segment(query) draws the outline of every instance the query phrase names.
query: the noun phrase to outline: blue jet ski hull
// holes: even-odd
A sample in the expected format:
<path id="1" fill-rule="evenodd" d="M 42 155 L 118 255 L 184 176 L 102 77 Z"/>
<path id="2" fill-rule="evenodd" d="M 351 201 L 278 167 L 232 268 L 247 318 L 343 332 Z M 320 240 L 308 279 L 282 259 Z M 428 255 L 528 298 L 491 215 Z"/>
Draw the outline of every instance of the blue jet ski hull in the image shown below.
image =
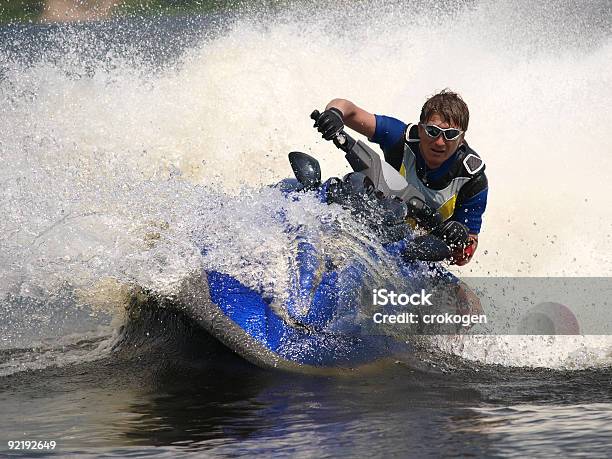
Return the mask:
<path id="1" fill-rule="evenodd" d="M 298 371 L 318 370 L 328 368 L 352 368 L 391 358 L 396 355 L 404 355 L 410 352 L 411 348 L 408 344 L 383 335 L 369 335 L 359 334 L 358 328 L 347 332 L 326 330 L 325 326 L 331 318 L 336 299 L 328 290 L 331 284 L 320 286 L 321 297 L 315 300 L 315 313 L 305 320 L 306 324 L 282 318 L 259 293 L 245 286 L 229 275 L 216 272 L 206 272 L 211 303 L 207 316 L 207 330 L 223 343 L 247 360 L 261 367 Z"/>

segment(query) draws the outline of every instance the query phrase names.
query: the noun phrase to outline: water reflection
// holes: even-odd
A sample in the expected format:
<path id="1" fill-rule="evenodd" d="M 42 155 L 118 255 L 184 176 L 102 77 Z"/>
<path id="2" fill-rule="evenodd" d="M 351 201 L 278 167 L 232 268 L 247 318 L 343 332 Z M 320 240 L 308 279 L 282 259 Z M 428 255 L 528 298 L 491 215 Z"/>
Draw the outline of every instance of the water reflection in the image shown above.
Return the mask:
<path id="1" fill-rule="evenodd" d="M 311 377 L 266 371 L 253 367 L 197 331 L 184 329 L 171 340 L 159 336 L 148 341 L 142 336 L 130 335 L 109 358 L 92 363 L 20 373 L 0 380 L 0 401 L 3 411 L 0 428 L 7 438 L 20 439 L 30 437 L 56 439 L 62 451 L 87 451 L 95 447 L 111 455 L 125 455 L 126 448 L 144 451 L 152 447 L 162 456 L 173 457 L 180 452 L 262 455 L 285 453 L 344 455 L 405 455 L 407 450 L 421 456 L 494 456 L 531 455 L 544 451 L 555 454 L 561 451 L 578 452 L 588 441 L 589 450 L 600 456 L 611 441 L 612 400 L 609 391 L 601 391 L 610 380 L 608 372 L 579 373 L 489 368 L 478 371 L 462 369 L 446 373 L 434 370 L 420 371 L 396 364 L 378 372 L 331 377 Z M 565 386 L 568 403 L 559 402 Z M 150 322 L 149 337 L 159 333 Z M 575 388 L 582 383 L 582 396 Z"/>

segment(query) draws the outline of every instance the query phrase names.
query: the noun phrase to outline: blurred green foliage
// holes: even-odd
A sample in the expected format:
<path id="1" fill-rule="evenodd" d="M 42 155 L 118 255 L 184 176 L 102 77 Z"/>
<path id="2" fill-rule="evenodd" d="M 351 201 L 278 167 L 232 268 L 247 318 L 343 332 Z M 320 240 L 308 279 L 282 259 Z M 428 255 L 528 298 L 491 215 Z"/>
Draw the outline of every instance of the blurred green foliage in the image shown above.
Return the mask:
<path id="1" fill-rule="evenodd" d="M 173 14 L 192 12 L 202 12 L 214 10 L 224 7 L 231 2 L 218 0 L 123 0 L 114 13 L 119 15 L 126 14 L 142 14 L 162 12 L 164 13 Z"/>
<path id="2" fill-rule="evenodd" d="M 142 15 L 159 13 L 170 14 L 176 14 L 194 12 L 206 12 L 223 8 L 231 7 L 231 1 L 215 0 L 117 0 L 117 6 L 113 9 L 112 16 L 125 15 Z M 24 22 L 37 21 L 43 11 L 45 4 L 45 0 L 0 0 L 0 23 L 15 22 Z M 77 3 L 78 0 L 71 0 Z"/>
<path id="3" fill-rule="evenodd" d="M 21 21 L 35 21 L 41 14 L 44 7 L 44 0 L 0 0 L 0 22 Z"/>

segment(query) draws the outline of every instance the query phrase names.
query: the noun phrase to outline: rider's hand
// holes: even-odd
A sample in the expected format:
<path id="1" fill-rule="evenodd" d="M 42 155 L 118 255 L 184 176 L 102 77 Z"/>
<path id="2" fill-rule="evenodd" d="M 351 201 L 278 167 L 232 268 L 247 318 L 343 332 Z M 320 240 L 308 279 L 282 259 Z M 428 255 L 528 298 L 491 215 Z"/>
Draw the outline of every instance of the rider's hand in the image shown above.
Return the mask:
<path id="1" fill-rule="evenodd" d="M 470 235 L 468 240 L 468 244 L 463 248 L 457 248 L 453 253 L 452 259 L 451 263 L 460 266 L 462 266 L 466 264 L 470 261 L 474 254 L 478 245 L 478 238 L 474 235 Z"/>
<path id="2" fill-rule="evenodd" d="M 322 135 L 325 140 L 331 140 L 344 128 L 343 115 L 339 109 L 333 107 L 324 111 L 323 111 L 314 126 L 318 128 L 317 129 Z"/>

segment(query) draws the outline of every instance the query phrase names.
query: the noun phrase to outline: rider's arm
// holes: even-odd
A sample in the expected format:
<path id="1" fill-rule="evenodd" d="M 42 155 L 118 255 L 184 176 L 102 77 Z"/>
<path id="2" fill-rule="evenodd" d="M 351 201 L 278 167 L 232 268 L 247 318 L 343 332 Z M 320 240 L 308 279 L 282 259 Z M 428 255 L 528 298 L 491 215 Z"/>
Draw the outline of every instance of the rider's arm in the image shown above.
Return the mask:
<path id="1" fill-rule="evenodd" d="M 326 109 L 327 110 L 333 107 L 341 111 L 343 115 L 342 117 L 346 126 L 367 137 L 370 138 L 374 135 L 376 128 L 376 119 L 374 114 L 368 112 L 359 107 L 352 102 L 344 99 L 334 99 L 327 104 Z"/>
<path id="2" fill-rule="evenodd" d="M 482 217 L 486 209 L 488 196 L 488 189 L 487 187 L 473 196 L 467 199 L 456 207 L 451 218 L 467 226 L 470 234 L 479 234 L 482 223 Z"/>
<path id="3" fill-rule="evenodd" d="M 457 208 L 454 213 L 452 219 L 460 222 L 466 225 L 469 230 L 469 242 L 465 249 L 460 252 L 454 254 L 454 264 L 462 266 L 468 263 L 472 258 L 478 245 L 478 236 L 482 222 L 482 216 L 486 208 L 488 191 L 488 188 L 486 188 L 474 196 L 468 199 Z"/>

